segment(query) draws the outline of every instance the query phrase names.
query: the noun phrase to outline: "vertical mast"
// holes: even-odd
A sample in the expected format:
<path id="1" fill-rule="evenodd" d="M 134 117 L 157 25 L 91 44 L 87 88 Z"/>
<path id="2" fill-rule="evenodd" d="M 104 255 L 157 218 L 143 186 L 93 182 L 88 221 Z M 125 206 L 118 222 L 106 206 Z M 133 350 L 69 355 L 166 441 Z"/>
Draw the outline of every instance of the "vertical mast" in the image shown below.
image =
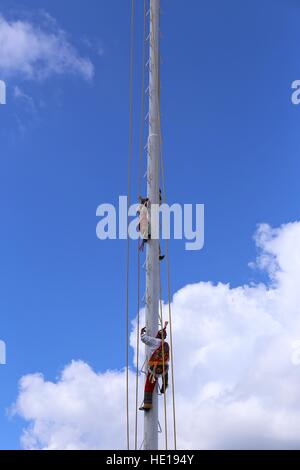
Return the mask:
<path id="1" fill-rule="evenodd" d="M 149 126 L 148 149 L 147 178 L 147 196 L 150 202 L 150 209 L 152 204 L 159 204 L 159 170 L 160 148 L 160 136 L 159 97 L 160 93 L 159 86 L 159 71 L 160 65 L 159 61 L 160 25 L 160 0 L 150 0 L 150 56 L 149 69 L 150 73 L 149 80 Z M 152 336 L 156 335 L 158 329 L 159 321 L 159 239 L 150 239 L 147 244 L 146 273 L 146 325 L 148 334 Z M 158 450 L 158 397 L 155 389 L 153 396 L 153 408 L 149 411 L 144 413 L 144 450 Z M 149 360 L 149 351 L 146 346 L 146 356 Z M 150 231 L 154 232 L 153 226 Z"/>

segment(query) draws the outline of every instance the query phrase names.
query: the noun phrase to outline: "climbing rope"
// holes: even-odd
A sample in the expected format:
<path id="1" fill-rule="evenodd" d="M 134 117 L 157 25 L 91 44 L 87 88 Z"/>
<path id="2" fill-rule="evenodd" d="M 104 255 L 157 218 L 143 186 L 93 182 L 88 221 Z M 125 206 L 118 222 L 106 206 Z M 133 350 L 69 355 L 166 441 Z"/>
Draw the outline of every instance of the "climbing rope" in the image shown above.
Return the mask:
<path id="1" fill-rule="evenodd" d="M 168 302 L 168 314 L 170 334 L 170 354 L 171 370 L 172 392 L 172 397 L 173 419 L 173 432 L 174 446 L 174 450 L 177 450 L 177 435 L 176 416 L 175 393 L 174 365 L 173 344 L 173 329 L 172 316 L 171 303 L 170 270 L 169 251 L 169 247 L 168 240 L 166 240 L 166 254 L 167 276 Z M 163 193 L 164 203 L 166 200 L 166 196 L 165 187 L 163 183 Z M 163 168 L 163 156 L 161 159 L 162 166 Z"/>
<path id="2" fill-rule="evenodd" d="M 154 61 L 155 73 L 157 77 L 157 81 L 158 85 L 157 90 L 158 108 L 157 108 L 159 127 L 159 134 L 161 134 L 160 117 L 160 48 L 158 49 L 158 53 L 156 58 L 156 49 L 154 41 L 155 27 L 153 21 L 153 15 L 151 15 L 152 21 L 152 34 L 150 37 L 151 46 L 154 52 Z M 165 343 L 164 336 L 162 333 L 162 360 L 163 366 L 162 377 L 164 393 L 164 407 L 163 405 L 164 413 L 165 441 L 165 450 L 168 450 L 168 432 L 167 411 L 166 388 L 166 376 L 165 353 Z M 158 269 L 159 291 L 159 311 L 161 327 L 163 329 L 164 322 L 163 321 L 162 294 L 161 273 L 159 256 L 158 258 Z M 159 161 L 157 161 L 158 171 L 159 173 Z M 158 34 L 160 34 L 160 23 L 159 28 Z M 160 141 L 162 137 L 159 135 Z"/>
<path id="3" fill-rule="evenodd" d="M 131 193 L 131 168 L 133 152 L 133 85 L 134 63 L 134 29 L 135 7 L 135 2 L 132 0 L 131 7 L 130 37 L 130 75 L 129 79 L 130 83 L 130 105 L 129 112 L 130 116 L 129 118 L 130 122 L 129 127 L 129 146 L 128 169 L 128 186 L 127 190 L 128 194 L 127 203 L 127 251 L 126 274 L 126 423 L 127 445 L 127 450 L 130 450 L 130 433 L 129 410 L 129 281 L 130 259 L 130 237 L 128 236 L 129 216 L 129 212 Z"/>
<path id="4" fill-rule="evenodd" d="M 165 450 L 168 450 L 168 434 L 167 413 L 166 391 L 166 381 L 165 354 L 165 343 L 164 336 L 162 333 L 162 353 L 163 371 L 162 378 L 163 382 L 164 396 L 164 414 L 165 436 Z M 160 264 L 160 260 L 158 260 L 159 283 L 159 290 L 160 294 L 159 307 L 160 317 L 161 327 L 163 330 L 163 318 L 162 297 L 161 277 Z"/>
<path id="5" fill-rule="evenodd" d="M 174 362 L 173 347 L 173 338 L 171 301 L 170 272 L 169 247 L 168 241 L 166 238 L 166 255 L 167 275 L 168 297 L 168 311 L 169 315 L 170 335 L 170 347 L 171 369 L 172 391 L 173 424 L 173 429 L 174 447 L 177 451 L 177 434 L 176 417 L 175 394 Z M 167 200 L 166 191 L 164 161 L 162 149 L 163 145 L 161 122 L 161 111 L 160 86 L 160 76 L 159 65 L 157 70 L 156 64 L 161 64 L 155 59 L 155 72 L 158 78 L 159 84 L 157 92 L 158 104 L 158 121 L 159 125 L 160 147 L 160 158 L 161 168 L 163 195 L 163 201 L 165 204 Z M 152 31 L 154 27 L 153 20 L 153 15 L 152 18 Z M 156 52 L 154 46 L 154 54 Z M 160 57 L 157 58 L 160 60 Z"/>
<path id="6" fill-rule="evenodd" d="M 138 197 L 141 193 L 141 187 L 142 173 L 144 132 L 145 96 L 145 73 L 146 51 L 146 34 L 147 4 L 146 0 L 144 0 L 144 13 L 143 36 L 142 61 L 142 76 L 141 99 L 141 110 L 140 131 L 139 154 L 138 190 Z M 140 277 L 140 247 L 138 242 L 138 278 L 137 301 L 137 325 L 136 348 L 136 392 L 135 415 L 135 450 L 138 450 L 138 418 L 139 396 L 138 394 L 139 390 L 139 363 L 140 339 L 139 335 L 140 329 L 140 284 L 141 286 Z"/>

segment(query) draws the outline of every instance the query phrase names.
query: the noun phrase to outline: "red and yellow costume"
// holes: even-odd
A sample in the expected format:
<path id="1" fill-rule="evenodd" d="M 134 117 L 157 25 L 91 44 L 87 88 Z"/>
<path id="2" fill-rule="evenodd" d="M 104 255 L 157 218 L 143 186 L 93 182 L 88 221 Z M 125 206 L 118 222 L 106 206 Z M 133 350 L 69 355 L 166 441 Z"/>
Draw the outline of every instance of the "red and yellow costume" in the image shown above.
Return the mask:
<path id="1" fill-rule="evenodd" d="M 142 330 L 141 337 L 142 341 L 150 348 L 151 355 L 148 361 L 148 369 L 144 393 L 144 404 L 141 409 L 147 411 L 152 408 L 153 394 L 159 377 L 162 377 L 163 385 L 161 391 L 163 394 L 168 385 L 168 380 L 169 358 L 170 354 L 169 349 L 169 344 L 165 341 L 166 335 L 166 326 L 164 329 L 158 332 L 156 338 L 147 336 L 144 329 Z"/>

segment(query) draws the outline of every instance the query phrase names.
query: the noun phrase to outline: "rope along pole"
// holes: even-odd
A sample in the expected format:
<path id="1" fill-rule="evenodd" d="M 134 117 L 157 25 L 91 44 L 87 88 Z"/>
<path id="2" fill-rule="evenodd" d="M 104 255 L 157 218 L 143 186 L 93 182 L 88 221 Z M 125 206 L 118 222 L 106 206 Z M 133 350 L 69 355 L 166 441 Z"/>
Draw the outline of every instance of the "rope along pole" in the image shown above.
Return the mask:
<path id="1" fill-rule="evenodd" d="M 142 170 L 143 152 L 144 126 L 145 102 L 145 69 L 146 47 L 146 25 L 147 9 L 146 0 L 144 0 L 144 15 L 143 38 L 142 68 L 141 112 L 140 133 L 139 165 L 138 186 L 138 196 L 140 195 L 141 189 Z M 139 338 L 140 330 L 140 271 L 141 273 L 140 264 L 140 248 L 138 242 L 138 287 L 137 314 L 137 326 L 136 349 L 137 353 L 136 378 L 136 383 L 135 426 L 135 450 L 138 450 L 138 410 L 139 394 L 138 396 L 139 388 L 139 366 L 140 336 Z"/>
<path id="2" fill-rule="evenodd" d="M 127 192 L 128 190 L 127 203 L 127 252 L 126 275 L 126 418 L 127 450 L 130 450 L 130 433 L 129 410 L 129 281 L 130 259 L 130 240 L 128 232 L 129 222 L 129 213 L 131 190 L 131 168 L 133 152 L 133 80 L 134 58 L 134 23 L 135 5 L 134 0 L 132 0 L 131 6 L 130 43 L 130 109 L 129 138 L 128 176 L 128 185 Z"/>
<path id="3" fill-rule="evenodd" d="M 170 276 L 169 248 L 168 241 L 166 239 L 166 259 L 167 267 L 168 289 L 168 307 L 169 313 L 170 335 L 170 345 L 171 367 L 172 389 L 173 424 L 174 442 L 174 447 L 177 451 L 177 438 L 176 417 L 175 394 L 174 364 L 173 345 L 172 315 L 171 306 L 171 299 Z M 160 136 L 161 144 L 161 153 L 160 157 L 161 163 L 161 169 L 163 188 L 163 199 L 166 204 L 166 188 L 165 179 L 164 162 L 162 148 L 162 143 L 163 143 L 161 127 L 160 102 L 160 95 L 158 91 L 158 98 L 159 102 L 158 111 L 158 116 Z M 160 71 L 156 71 L 157 75 Z"/>
<path id="4" fill-rule="evenodd" d="M 164 413 L 165 435 L 165 449 L 168 450 L 168 437 L 167 416 L 166 392 L 165 387 L 166 383 L 165 378 L 165 349 L 164 344 L 165 342 L 162 334 L 162 352 L 163 372 L 162 376 L 164 391 Z M 163 322 L 162 299 L 161 275 L 160 264 L 159 256 L 157 260 L 158 266 L 159 288 L 160 297 L 159 306 L 161 328 L 163 328 Z M 154 65 L 155 63 L 155 72 L 157 79 L 158 84 L 160 85 L 159 72 L 156 66 L 157 62 L 155 58 Z M 157 110 L 158 118 L 159 122 L 160 108 L 160 101 L 158 98 L 158 112 Z M 154 39 L 151 35 L 150 39 L 152 43 L 153 50 L 155 51 Z M 158 97 L 159 95 L 160 86 L 157 89 Z M 158 52 L 158 60 L 160 60 L 159 50 Z M 157 161 L 158 170 L 159 168 L 159 161 Z M 152 27 L 152 31 L 154 31 L 154 27 Z M 150 16 L 153 18 L 153 15 Z M 159 127 L 160 129 L 160 122 Z M 160 35 L 160 30 L 159 33 Z"/>
<path id="5" fill-rule="evenodd" d="M 174 449 L 177 450 L 177 436 L 176 415 L 175 392 L 174 364 L 173 345 L 173 324 L 172 320 L 171 297 L 171 282 L 170 267 L 169 246 L 169 242 L 166 238 L 166 253 L 167 275 L 168 301 L 168 306 L 170 333 L 170 345 L 171 367 L 172 393 L 173 422 Z M 166 192 L 165 177 L 164 164 L 163 153 L 161 153 L 161 166 L 163 193 L 163 197 L 165 204 L 167 199 Z"/>
<path id="6" fill-rule="evenodd" d="M 171 367 L 172 393 L 173 422 L 174 449 L 177 450 L 177 441 L 176 418 L 175 393 L 174 363 L 173 346 L 173 331 L 172 314 L 171 305 L 170 270 L 169 247 L 168 239 L 166 241 L 166 253 L 167 275 L 168 301 L 168 306 L 170 333 L 170 345 Z M 162 175 L 164 199 L 164 203 L 166 200 L 166 193 L 165 184 L 164 167 L 163 158 L 161 154 Z"/>
<path id="7" fill-rule="evenodd" d="M 163 372 L 162 376 L 163 380 L 164 396 L 164 413 L 165 435 L 165 449 L 168 450 L 168 436 L 167 415 L 166 391 L 166 387 L 165 372 L 166 372 L 165 365 L 165 351 L 164 344 L 165 342 L 162 334 L 162 352 Z M 160 297 L 159 304 L 160 312 L 160 316 L 161 328 L 163 328 L 163 321 L 162 298 L 161 275 L 159 256 L 157 260 L 158 266 L 159 287 Z M 159 119 L 160 113 L 160 101 L 158 98 L 158 111 L 159 131 L 160 133 L 160 123 Z M 157 76 L 158 83 L 160 84 L 158 73 L 156 66 L 157 61 L 155 59 L 155 73 Z M 152 46 L 155 52 L 154 42 L 154 38 L 151 34 L 150 39 L 151 43 L 152 41 Z M 157 165 L 159 168 L 159 161 L 157 161 Z M 154 27 L 152 25 L 152 31 L 154 31 Z M 159 85 L 157 91 L 159 95 Z M 158 56 L 158 60 L 160 60 L 160 56 Z M 153 15 L 150 16 L 153 18 Z"/>
<path id="8" fill-rule="evenodd" d="M 168 431 L 167 416 L 167 412 L 166 391 L 166 382 L 165 371 L 166 373 L 165 366 L 165 344 L 164 337 L 162 334 L 162 351 L 163 373 L 163 377 L 164 399 L 164 413 L 165 435 L 165 450 L 168 450 Z M 159 277 L 160 299 L 160 316 L 161 326 L 163 329 L 163 319 L 162 298 L 161 276 L 160 264 L 159 265 Z M 159 260 L 158 263 L 160 263 L 161 262 Z"/>
<path id="9" fill-rule="evenodd" d="M 140 313 L 139 315 L 140 307 L 140 255 L 139 244 L 138 246 L 138 294 L 137 307 L 138 311 L 137 316 L 137 328 L 136 349 L 137 353 L 136 364 L 136 389 L 135 418 L 135 450 L 138 450 L 138 416 L 139 386 L 139 351 L 140 347 L 139 342 L 140 320 Z"/>

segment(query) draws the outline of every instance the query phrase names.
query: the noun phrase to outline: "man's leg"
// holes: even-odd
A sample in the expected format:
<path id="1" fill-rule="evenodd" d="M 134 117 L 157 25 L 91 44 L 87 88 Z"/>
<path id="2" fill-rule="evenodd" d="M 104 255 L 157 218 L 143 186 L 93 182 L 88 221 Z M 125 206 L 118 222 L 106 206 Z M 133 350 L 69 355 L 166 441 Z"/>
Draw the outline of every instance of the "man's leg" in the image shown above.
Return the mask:
<path id="1" fill-rule="evenodd" d="M 140 408 L 141 410 L 148 411 L 152 408 L 153 396 L 153 392 L 155 388 L 156 382 L 156 380 L 152 381 L 152 377 L 149 372 L 145 383 L 144 398 L 144 402 L 143 407 Z"/>

